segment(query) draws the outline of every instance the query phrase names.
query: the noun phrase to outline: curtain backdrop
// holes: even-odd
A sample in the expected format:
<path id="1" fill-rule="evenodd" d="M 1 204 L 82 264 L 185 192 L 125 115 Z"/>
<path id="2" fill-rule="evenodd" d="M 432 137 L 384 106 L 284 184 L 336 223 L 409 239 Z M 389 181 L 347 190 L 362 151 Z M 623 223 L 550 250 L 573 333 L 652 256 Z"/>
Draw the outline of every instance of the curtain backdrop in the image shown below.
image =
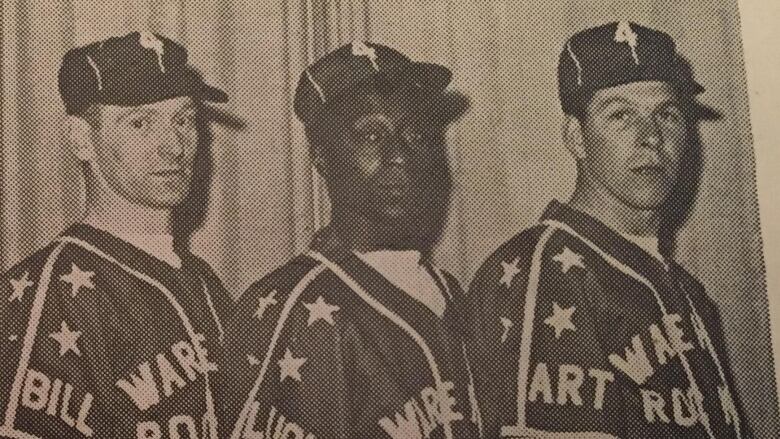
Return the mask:
<path id="1" fill-rule="evenodd" d="M 343 43 L 359 38 L 394 46 L 416 58 L 445 64 L 454 71 L 453 88 L 470 97 L 471 108 L 449 131 L 455 189 L 449 222 L 437 255 L 438 262 L 466 283 L 489 252 L 516 232 L 533 224 L 550 198 L 566 199 L 573 187 L 574 164 L 561 142 L 561 113 L 557 99 L 556 66 L 558 54 L 567 36 L 578 29 L 624 18 L 672 33 L 707 91 L 701 100 L 721 114 L 723 118 L 702 124 L 704 165 L 701 187 L 692 216 L 679 236 L 677 258 L 703 281 L 721 309 L 738 384 L 752 422 L 763 438 L 779 437 L 776 397 L 768 332 L 767 304 L 755 188 L 754 164 L 737 5 L 734 0 L 599 0 L 472 1 L 460 0 L 299 0 L 107 1 L 3 0 L 2 55 L 2 202 L 0 264 L 4 269 L 46 242 L 81 213 L 82 186 L 79 171 L 65 144 L 64 113 L 57 91 L 56 73 L 63 53 L 72 46 L 143 28 L 174 38 L 189 48 L 191 62 L 209 81 L 226 89 L 232 100 L 222 108 L 236 123 L 214 125 L 213 153 L 214 173 L 205 225 L 194 236 L 194 250 L 212 263 L 234 294 L 305 248 L 315 228 L 328 221 L 327 199 L 321 183 L 309 163 L 302 127 L 291 112 L 292 95 L 299 73 L 311 61 Z"/>

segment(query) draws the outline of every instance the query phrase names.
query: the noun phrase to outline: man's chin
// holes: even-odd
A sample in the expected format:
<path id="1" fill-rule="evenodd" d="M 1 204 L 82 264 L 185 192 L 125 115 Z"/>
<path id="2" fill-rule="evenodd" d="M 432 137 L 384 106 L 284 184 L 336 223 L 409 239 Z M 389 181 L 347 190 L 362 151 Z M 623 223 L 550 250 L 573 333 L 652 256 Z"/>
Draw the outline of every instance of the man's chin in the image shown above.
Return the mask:
<path id="1" fill-rule="evenodd" d="M 655 193 L 651 194 L 642 194 L 642 196 L 633 196 L 626 204 L 637 210 L 648 211 L 659 211 L 663 209 L 668 195 L 667 193 Z"/>
<path id="2" fill-rule="evenodd" d="M 413 217 L 408 215 L 406 211 L 385 211 L 380 219 L 379 224 L 381 231 L 380 241 L 384 244 L 384 248 L 401 250 L 410 249 L 422 250 L 429 247 L 434 239 L 431 231 L 434 227 L 429 223 L 429 219 L 424 217 Z"/>
<path id="3" fill-rule="evenodd" d="M 153 209 L 168 210 L 176 208 L 184 203 L 187 197 L 187 192 L 162 191 L 164 192 L 157 193 L 138 201 L 139 203 Z"/>

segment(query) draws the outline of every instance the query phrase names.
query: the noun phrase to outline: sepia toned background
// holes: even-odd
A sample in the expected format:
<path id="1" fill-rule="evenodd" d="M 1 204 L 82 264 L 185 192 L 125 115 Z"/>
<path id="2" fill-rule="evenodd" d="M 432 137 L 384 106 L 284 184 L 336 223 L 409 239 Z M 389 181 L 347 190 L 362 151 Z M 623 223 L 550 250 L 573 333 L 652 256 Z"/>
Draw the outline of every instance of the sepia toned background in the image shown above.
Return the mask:
<path id="1" fill-rule="evenodd" d="M 752 424 L 762 438 L 780 437 L 777 402 L 768 331 L 767 303 L 755 187 L 755 170 L 737 5 L 735 0 L 700 0 L 684 2 L 669 0 L 489 0 L 288 0 L 284 1 L 42 0 L 3 0 L 1 205 L 0 268 L 6 268 L 46 242 L 79 215 L 82 185 L 76 166 L 65 145 L 64 113 L 57 91 L 56 73 L 62 54 L 71 47 L 137 29 L 148 29 L 178 40 L 189 48 L 191 61 L 209 81 L 226 89 L 232 100 L 221 108 L 242 123 L 214 126 L 214 177 L 206 223 L 194 238 L 194 251 L 211 262 L 234 294 L 305 247 L 315 229 L 327 221 L 327 202 L 321 183 L 310 167 L 302 127 L 291 112 L 292 93 L 300 71 L 311 61 L 343 43 L 360 39 L 391 45 L 416 58 L 448 65 L 455 73 L 452 88 L 470 97 L 471 110 L 450 129 L 451 159 L 456 185 L 448 228 L 437 254 L 438 263 L 466 282 L 491 250 L 521 229 L 533 224 L 550 198 L 566 199 L 573 186 L 574 164 L 560 141 L 561 113 L 557 98 L 556 62 L 564 41 L 574 30 L 624 18 L 672 33 L 706 89 L 700 100 L 723 115 L 720 120 L 703 122 L 704 168 L 700 192 L 691 218 L 679 236 L 677 258 L 702 280 L 721 309 L 738 385 Z"/>

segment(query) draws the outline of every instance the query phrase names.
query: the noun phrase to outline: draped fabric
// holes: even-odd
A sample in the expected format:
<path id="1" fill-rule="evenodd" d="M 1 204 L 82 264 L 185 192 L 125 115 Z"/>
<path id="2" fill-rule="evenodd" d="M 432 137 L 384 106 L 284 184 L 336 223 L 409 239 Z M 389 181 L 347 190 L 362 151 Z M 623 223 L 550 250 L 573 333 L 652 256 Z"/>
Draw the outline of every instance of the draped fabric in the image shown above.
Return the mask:
<path id="1" fill-rule="evenodd" d="M 63 53 L 71 47 L 136 29 L 154 30 L 186 45 L 192 62 L 209 82 L 226 89 L 232 100 L 220 108 L 226 119 L 213 125 L 213 174 L 204 224 L 192 239 L 193 250 L 211 262 L 234 294 L 306 247 L 314 231 L 328 220 L 328 205 L 323 184 L 310 165 L 302 127 L 292 113 L 292 97 L 298 76 L 307 63 L 344 43 L 360 38 L 391 45 L 418 59 L 445 64 L 455 72 L 452 88 L 469 97 L 471 109 L 449 129 L 450 157 L 455 183 L 449 222 L 436 254 L 438 262 L 466 283 L 490 251 L 518 231 L 533 224 L 550 198 L 566 199 L 574 184 L 574 163 L 560 140 L 562 116 L 557 98 L 556 63 L 564 41 L 575 30 L 623 18 L 669 32 L 707 90 L 700 100 L 720 114 L 720 119 L 702 122 L 703 170 L 692 213 L 677 239 L 677 258 L 701 279 L 720 307 L 739 389 L 756 430 L 767 438 L 778 435 L 777 406 L 768 331 L 767 303 L 755 188 L 754 162 L 737 5 L 735 0 L 699 0 L 691 3 L 672 0 L 488 0 L 285 0 L 263 1 L 235 0 L 171 1 L 3 0 L 2 55 L 2 204 L 0 265 L 6 268 L 45 243 L 81 214 L 83 185 L 77 164 L 67 149 L 64 111 L 57 92 L 56 73 Z"/>

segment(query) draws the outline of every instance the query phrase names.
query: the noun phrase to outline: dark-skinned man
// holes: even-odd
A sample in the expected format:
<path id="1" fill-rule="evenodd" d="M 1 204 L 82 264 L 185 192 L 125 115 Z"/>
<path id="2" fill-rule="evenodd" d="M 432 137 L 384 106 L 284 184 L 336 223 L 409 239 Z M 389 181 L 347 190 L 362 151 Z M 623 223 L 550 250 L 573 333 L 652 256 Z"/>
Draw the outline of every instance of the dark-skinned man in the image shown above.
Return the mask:
<path id="1" fill-rule="evenodd" d="M 86 183 L 86 212 L 81 220 L 64 231 L 52 243 L 10 269 L 0 280 L 0 436 L 18 439 L 105 438 L 217 438 L 211 382 L 222 333 L 220 321 L 231 301 L 216 275 L 204 261 L 174 243 L 175 210 L 187 200 L 195 174 L 194 166 L 199 139 L 198 117 L 201 100 L 225 102 L 226 94 L 205 84 L 187 64 L 187 50 L 171 40 L 146 32 L 136 32 L 72 49 L 65 54 L 59 73 L 59 87 L 68 117 L 70 146 L 83 167 Z"/>
<path id="2" fill-rule="evenodd" d="M 559 60 L 559 93 L 565 115 L 564 140 L 577 162 L 577 184 L 569 203 L 551 202 L 538 225 L 511 238 L 487 259 L 471 284 L 468 297 L 473 333 L 468 345 L 487 437 L 558 438 L 751 438 L 736 395 L 717 311 L 701 284 L 659 247 L 667 207 L 684 210 L 685 206 L 666 206 L 686 170 L 681 167 L 682 159 L 695 144 L 694 96 L 703 91 L 667 34 L 628 22 L 612 23 L 579 32 L 566 41 Z"/>
<path id="3" fill-rule="evenodd" d="M 295 112 L 305 125 L 314 163 L 325 180 L 332 202 L 332 222 L 317 234 L 308 253 L 299 256 L 250 287 L 242 297 L 226 333 L 226 359 L 219 384 L 222 434 L 229 438 L 469 438 L 478 436 L 478 418 L 453 299 L 461 294 L 457 281 L 431 264 L 430 255 L 446 217 L 450 180 L 444 137 L 444 124 L 437 104 L 451 78 L 450 70 L 438 65 L 415 62 L 386 46 L 358 42 L 341 47 L 320 59 L 302 72 L 294 102 Z"/>

